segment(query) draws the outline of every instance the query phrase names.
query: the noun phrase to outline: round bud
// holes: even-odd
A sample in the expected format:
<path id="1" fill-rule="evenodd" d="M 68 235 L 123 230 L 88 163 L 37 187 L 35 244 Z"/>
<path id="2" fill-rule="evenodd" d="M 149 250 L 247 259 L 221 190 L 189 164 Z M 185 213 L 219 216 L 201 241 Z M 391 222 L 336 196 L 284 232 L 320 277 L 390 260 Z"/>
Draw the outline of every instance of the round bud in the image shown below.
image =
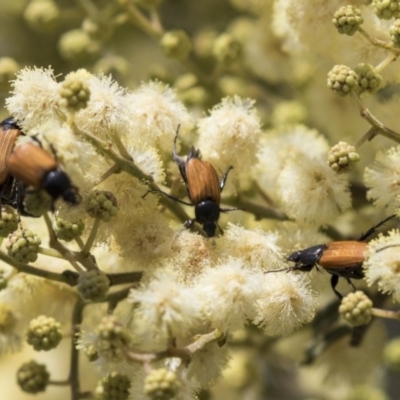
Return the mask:
<path id="1" fill-rule="evenodd" d="M 230 65 L 240 57 L 242 49 L 240 42 L 231 35 L 227 33 L 224 33 L 217 37 L 214 42 L 213 47 L 213 54 L 219 63 L 226 65 Z"/>
<path id="2" fill-rule="evenodd" d="M 153 400 L 168 400 L 174 397 L 179 389 L 180 385 L 178 378 L 174 372 L 166 368 L 160 368 L 158 369 L 153 369 L 146 377 L 144 383 L 144 391 L 145 395 L 149 396 Z"/>
<path id="3" fill-rule="evenodd" d="M 6 288 L 8 284 L 8 282 L 10 275 L 11 275 L 10 270 L 7 265 L 4 265 L 0 266 L 0 291 Z"/>
<path id="4" fill-rule="evenodd" d="M 7 305 L 3 303 L 0 303 L 0 333 L 5 334 L 12 331 L 14 328 L 17 321 L 17 319 L 14 313 L 11 308 Z"/>
<path id="5" fill-rule="evenodd" d="M 105 222 L 109 221 L 114 217 L 115 217 L 118 211 L 117 205 L 117 201 L 113 194 L 108 191 L 98 190 L 94 190 L 89 194 L 86 205 L 86 211 L 90 217 L 99 219 Z"/>
<path id="6" fill-rule="evenodd" d="M 45 366 L 34 361 L 31 361 L 22 365 L 17 372 L 17 382 L 23 391 L 29 393 L 34 394 L 45 391 L 46 388 L 49 381 L 50 376 Z"/>
<path id="7" fill-rule="evenodd" d="M 368 324 L 372 318 L 372 309 L 373 305 L 371 300 L 367 297 L 365 293 L 361 291 L 357 291 L 349 294 L 342 299 L 341 304 L 339 308 L 339 312 L 342 317 L 352 326 L 356 326 Z"/>
<path id="8" fill-rule="evenodd" d="M 26 193 L 23 200 L 23 207 L 26 212 L 30 215 L 34 217 L 40 217 L 45 213 L 51 210 L 53 202 L 52 197 L 44 190 L 37 190 Z"/>
<path id="9" fill-rule="evenodd" d="M 27 23 L 32 30 L 39 33 L 47 33 L 53 31 L 57 26 L 59 22 L 60 18 L 60 11 L 57 5 L 54 1 L 50 0 L 34 0 L 29 2 L 25 10 L 24 14 L 24 18 Z"/>
<path id="10" fill-rule="evenodd" d="M 81 219 L 75 222 L 71 222 L 64 220 L 60 218 L 56 218 L 55 225 L 54 229 L 57 236 L 60 240 L 63 240 L 68 242 L 73 240 L 78 237 L 82 234 L 85 227 L 84 223 Z"/>
<path id="11" fill-rule="evenodd" d="M 98 354 L 109 360 L 116 361 L 120 361 L 124 360 L 124 356 L 126 351 L 126 347 L 130 344 L 131 338 L 128 331 L 112 314 L 103 318 L 96 331 L 99 339 L 99 343 Z"/>
<path id="12" fill-rule="evenodd" d="M 62 335 L 61 324 L 51 317 L 47 317 L 42 315 L 36 318 L 31 321 L 27 333 L 27 340 L 28 344 L 32 345 L 35 350 L 38 351 L 42 350 L 47 351 L 57 347 L 61 341 L 63 337 Z"/>
<path id="13" fill-rule="evenodd" d="M 11 206 L 5 205 L 4 204 L 1 208 L 0 225 L 0 237 L 5 237 L 18 229 L 18 225 L 19 219 L 18 215 L 15 209 L 14 210 Z"/>
<path id="14" fill-rule="evenodd" d="M 78 281 L 77 289 L 80 294 L 84 299 L 93 301 L 94 302 L 103 301 L 107 294 L 110 286 L 110 282 L 106 274 L 102 271 L 93 269 L 93 270 L 86 271 L 80 274 Z"/>
<path id="15" fill-rule="evenodd" d="M 358 84 L 357 93 L 361 96 L 365 94 L 372 94 L 376 92 L 381 86 L 383 80 L 381 75 L 377 73 L 372 65 L 363 63 L 359 63 L 354 70 L 358 76 Z"/>
<path id="16" fill-rule="evenodd" d="M 18 63 L 13 59 L 9 57 L 1 57 L 0 60 L 0 88 L 4 89 L 9 88 L 10 82 L 10 81 L 14 79 L 16 74 L 20 68 Z"/>
<path id="17" fill-rule="evenodd" d="M 164 0 L 133 0 L 133 3 L 143 8 L 149 8 L 147 9 L 155 8 L 159 7 L 163 1 Z"/>
<path id="18" fill-rule="evenodd" d="M 398 0 L 373 0 L 373 7 L 374 11 L 379 18 L 388 20 L 393 18 L 396 19 L 400 18 L 400 1 Z"/>
<path id="19" fill-rule="evenodd" d="M 84 346 L 83 351 L 85 355 L 89 361 L 90 362 L 96 361 L 99 357 L 98 351 L 96 347 L 97 346 L 91 345 L 87 346 Z"/>
<path id="20" fill-rule="evenodd" d="M 38 235 L 29 230 L 23 230 L 19 229 L 8 236 L 5 245 L 9 256 L 13 258 L 16 261 L 22 263 L 27 263 L 36 261 L 37 259 L 39 247 L 41 243 L 41 240 Z"/>
<path id="21" fill-rule="evenodd" d="M 396 338 L 392 340 L 385 346 L 384 350 L 384 354 L 383 352 L 385 362 L 392 370 L 396 371 L 400 371 L 400 338 Z"/>
<path id="22" fill-rule="evenodd" d="M 392 44 L 396 47 L 400 47 L 400 20 L 398 19 L 394 21 L 394 22 L 389 29 L 389 33 Z"/>
<path id="23" fill-rule="evenodd" d="M 123 78 L 129 75 L 130 65 L 126 58 L 121 56 L 113 55 L 108 55 L 98 60 L 94 66 L 94 70 L 98 72 L 102 72 L 105 76 L 111 74 L 115 78 L 121 77 Z"/>
<path id="24" fill-rule="evenodd" d="M 339 10 L 335 12 L 334 17 L 332 21 L 333 24 L 337 29 L 340 34 L 345 34 L 349 36 L 354 35 L 357 31 L 359 27 L 364 21 L 361 14 L 360 10 L 351 5 L 347 5 L 339 8 Z"/>
<path id="25" fill-rule="evenodd" d="M 129 391 L 131 384 L 129 379 L 126 375 L 120 374 L 116 372 L 111 373 L 99 381 L 95 391 L 96 397 L 102 400 L 124 400 L 128 399 L 129 395 Z"/>
<path id="26" fill-rule="evenodd" d="M 58 46 L 61 56 L 65 59 L 70 61 L 79 62 L 92 57 L 96 56 L 100 51 L 101 47 L 99 42 L 92 40 L 88 34 L 84 31 L 80 29 L 75 29 L 67 32 L 62 35 L 59 41 Z"/>
<path id="27" fill-rule="evenodd" d="M 348 67 L 344 65 L 335 65 L 333 69 L 328 73 L 328 77 L 327 84 L 330 89 L 336 94 L 340 96 L 345 96 L 349 94 L 353 90 L 357 88 L 358 84 L 358 77 L 356 73 Z"/>
<path id="28" fill-rule="evenodd" d="M 85 18 L 82 23 L 82 28 L 90 37 L 92 39 L 96 41 L 104 41 L 110 38 L 112 34 L 113 28 L 113 24 L 108 24 L 100 23 L 90 18 Z"/>
<path id="29" fill-rule="evenodd" d="M 160 43 L 163 51 L 166 56 L 172 58 L 181 59 L 185 59 L 189 54 L 191 50 L 192 46 L 191 40 L 185 31 L 181 30 L 174 30 L 166 32 L 162 37 Z"/>
<path id="30" fill-rule="evenodd" d="M 71 111 L 78 111 L 81 109 L 86 108 L 88 102 L 90 98 L 90 90 L 87 81 L 87 76 L 79 71 L 68 74 L 63 81 L 59 90 L 60 99 L 59 104 Z"/>
<path id="31" fill-rule="evenodd" d="M 356 152 L 355 147 L 341 141 L 337 144 L 331 148 L 328 154 L 328 164 L 335 172 L 340 173 L 346 172 L 353 168 L 355 164 L 360 160 L 360 155 Z"/>

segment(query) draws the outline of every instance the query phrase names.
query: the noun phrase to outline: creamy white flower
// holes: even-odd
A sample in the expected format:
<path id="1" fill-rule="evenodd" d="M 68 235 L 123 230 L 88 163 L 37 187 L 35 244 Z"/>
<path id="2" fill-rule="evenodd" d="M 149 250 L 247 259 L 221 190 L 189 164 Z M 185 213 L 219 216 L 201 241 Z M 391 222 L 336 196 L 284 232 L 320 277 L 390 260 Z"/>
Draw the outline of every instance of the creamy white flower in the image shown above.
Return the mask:
<path id="1" fill-rule="evenodd" d="M 308 278 L 303 274 L 296 274 L 282 271 L 284 272 L 265 274 L 262 281 L 263 288 L 262 293 L 257 302 L 257 316 L 252 321 L 263 328 L 266 334 L 273 336 L 280 335 L 287 335 L 297 328 L 313 319 L 315 313 L 316 301 L 316 295 L 310 290 Z"/>
<path id="2" fill-rule="evenodd" d="M 381 235 L 368 243 L 368 249 L 363 266 L 365 274 L 365 278 L 370 286 L 376 282 L 380 291 L 391 294 L 396 302 L 400 302 L 400 231 L 396 229 L 390 231 L 387 236 Z"/>

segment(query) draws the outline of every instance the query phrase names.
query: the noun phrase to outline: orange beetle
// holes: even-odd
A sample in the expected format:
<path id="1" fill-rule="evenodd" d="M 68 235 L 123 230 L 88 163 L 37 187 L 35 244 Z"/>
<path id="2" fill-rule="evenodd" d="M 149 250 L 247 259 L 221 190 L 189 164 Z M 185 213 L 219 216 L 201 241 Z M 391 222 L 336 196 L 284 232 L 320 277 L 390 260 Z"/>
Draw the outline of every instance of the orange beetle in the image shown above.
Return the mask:
<path id="1" fill-rule="evenodd" d="M 344 277 L 354 290 L 356 290 L 350 279 L 361 279 L 365 276 L 362 267 L 365 258 L 365 254 L 367 247 L 367 243 L 362 242 L 374 233 L 377 228 L 396 216 L 392 215 L 370 228 L 366 233 L 362 235 L 358 241 L 339 241 L 313 246 L 306 249 L 294 252 L 287 257 L 287 261 L 292 261 L 296 264 L 285 271 L 291 270 L 310 271 L 315 267 L 319 265 L 332 275 L 331 280 L 331 285 L 333 290 L 338 297 L 342 299 L 342 296 L 336 289 L 339 277 Z M 277 272 L 281 270 L 267 272 Z"/>
<path id="2" fill-rule="evenodd" d="M 182 204 L 195 207 L 195 218 L 186 221 L 185 225 L 188 229 L 195 222 L 200 223 L 208 237 L 214 237 L 218 221 L 221 212 L 227 212 L 235 210 L 239 210 L 239 208 L 220 208 L 221 194 L 226 182 L 229 172 L 234 167 L 230 166 L 220 179 L 213 165 L 210 163 L 201 159 L 200 151 L 192 146 L 185 160 L 176 153 L 176 144 L 178 136 L 179 126 L 178 127 L 174 141 L 173 152 L 173 159 L 178 166 L 186 187 L 191 204 L 181 200 L 164 192 L 155 190 Z M 143 197 L 147 196 L 147 192 Z"/>
<path id="3" fill-rule="evenodd" d="M 43 189 L 55 200 L 61 196 L 67 202 L 73 204 L 77 203 L 77 189 L 73 187 L 69 178 L 66 173 L 59 168 L 56 160 L 42 148 L 32 143 L 25 143 L 16 147 L 9 157 L 8 162 L 9 173 L 16 179 L 21 182 L 36 189 Z"/>

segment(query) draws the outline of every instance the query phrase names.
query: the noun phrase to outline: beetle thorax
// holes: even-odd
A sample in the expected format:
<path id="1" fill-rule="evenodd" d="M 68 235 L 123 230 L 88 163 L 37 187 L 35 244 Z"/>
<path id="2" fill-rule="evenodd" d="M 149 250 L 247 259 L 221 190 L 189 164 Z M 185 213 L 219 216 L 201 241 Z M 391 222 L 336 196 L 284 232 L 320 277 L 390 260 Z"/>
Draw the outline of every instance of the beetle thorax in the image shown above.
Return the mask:
<path id="1" fill-rule="evenodd" d="M 54 170 L 56 171 L 51 171 L 47 173 L 45 177 L 42 185 L 43 189 L 47 191 L 51 195 L 54 200 L 61 196 L 65 200 L 72 203 L 76 201 L 71 201 L 74 196 L 70 196 L 73 190 L 70 180 L 66 173 L 60 170 Z"/>
<path id="2" fill-rule="evenodd" d="M 214 236 L 216 227 L 216 223 L 218 220 L 220 215 L 220 211 L 219 204 L 211 200 L 204 200 L 195 206 L 195 213 L 196 221 L 203 225 L 203 229 L 204 229 L 208 236 Z"/>

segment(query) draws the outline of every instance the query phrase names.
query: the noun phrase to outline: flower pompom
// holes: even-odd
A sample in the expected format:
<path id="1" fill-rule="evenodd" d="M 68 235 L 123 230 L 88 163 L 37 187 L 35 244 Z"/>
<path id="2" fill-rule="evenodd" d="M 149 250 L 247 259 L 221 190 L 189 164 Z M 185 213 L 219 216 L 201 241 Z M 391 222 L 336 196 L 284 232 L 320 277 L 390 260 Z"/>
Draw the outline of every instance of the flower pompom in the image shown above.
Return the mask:
<path id="1" fill-rule="evenodd" d="M 255 164 L 256 160 L 254 156 L 258 149 L 258 145 L 261 133 L 261 122 L 254 105 L 254 101 L 235 96 L 225 98 L 211 110 L 210 115 L 200 120 L 198 124 L 199 136 L 198 146 L 201 150 L 204 158 L 223 169 L 231 165 L 235 168 L 234 174 L 242 185 L 244 185 L 249 182 L 247 170 Z"/>
<path id="2" fill-rule="evenodd" d="M 177 273 L 170 270 L 157 270 L 148 282 L 137 289 L 132 289 L 129 296 L 129 301 L 136 305 L 133 316 L 135 333 L 145 341 L 149 343 L 166 343 L 172 337 L 178 337 L 185 336 L 190 332 L 198 325 L 200 316 L 199 300 L 191 289 L 181 282 Z"/>
<path id="3" fill-rule="evenodd" d="M 127 132 L 127 140 L 140 140 L 149 145 L 155 147 L 165 153 L 170 154 L 173 144 L 174 137 L 179 125 L 181 126 L 180 132 L 185 132 L 191 125 L 191 117 L 182 103 L 178 101 L 176 94 L 172 89 L 159 82 L 149 82 L 142 85 L 133 92 L 127 95 L 128 107 L 127 111 L 130 119 L 130 128 Z"/>
<path id="4" fill-rule="evenodd" d="M 252 322 L 261 326 L 267 335 L 275 336 L 280 335 L 288 335 L 295 329 L 312 320 L 314 316 L 316 304 L 316 297 L 309 287 L 308 278 L 303 274 L 294 274 L 283 272 L 276 272 L 278 273 L 265 274 L 262 283 L 263 288 L 260 297 L 257 301 L 257 315 Z"/>
<path id="5" fill-rule="evenodd" d="M 377 154 L 375 161 L 372 165 L 373 166 L 365 168 L 364 179 L 365 184 L 369 189 L 367 193 L 367 197 L 369 200 L 373 200 L 375 206 L 379 209 L 385 209 L 388 213 L 392 213 L 400 204 L 400 198 L 399 194 L 400 186 L 400 146 L 396 147 L 393 147 L 386 151 L 382 151 Z"/>
<path id="6" fill-rule="evenodd" d="M 51 119 L 61 122 L 60 116 L 62 115 L 59 104 L 59 96 L 58 92 L 59 86 L 55 79 L 52 68 L 32 68 L 26 67 L 18 72 L 16 79 L 12 83 L 13 88 L 12 95 L 6 101 L 6 105 L 9 112 L 15 119 L 21 123 L 23 130 L 28 131 Z"/>
<path id="7" fill-rule="evenodd" d="M 381 235 L 377 238 L 368 243 L 368 249 L 363 266 L 366 279 L 369 285 L 371 285 L 376 282 L 380 291 L 391 294 L 396 302 L 400 302 L 400 271 L 399 267 L 400 259 L 400 230 L 393 230 L 389 232 L 388 236 Z"/>
<path id="8" fill-rule="evenodd" d="M 233 331 L 242 328 L 246 323 L 248 318 L 254 318 L 255 314 L 255 305 L 261 294 L 262 289 L 263 273 L 259 270 L 250 269 L 242 259 L 231 257 L 218 265 L 205 269 L 201 275 L 195 280 L 195 285 L 196 297 L 201 303 L 206 318 L 210 321 L 211 325 L 224 330 L 228 329 Z"/>
<path id="9" fill-rule="evenodd" d="M 315 158 L 303 154 L 299 154 L 288 161 L 278 178 L 278 187 L 282 209 L 290 217 L 300 222 L 315 225 L 321 225 L 329 223 L 341 213 L 351 206 L 351 199 L 347 180 L 333 171 L 329 167 L 323 159 L 319 157 Z"/>

